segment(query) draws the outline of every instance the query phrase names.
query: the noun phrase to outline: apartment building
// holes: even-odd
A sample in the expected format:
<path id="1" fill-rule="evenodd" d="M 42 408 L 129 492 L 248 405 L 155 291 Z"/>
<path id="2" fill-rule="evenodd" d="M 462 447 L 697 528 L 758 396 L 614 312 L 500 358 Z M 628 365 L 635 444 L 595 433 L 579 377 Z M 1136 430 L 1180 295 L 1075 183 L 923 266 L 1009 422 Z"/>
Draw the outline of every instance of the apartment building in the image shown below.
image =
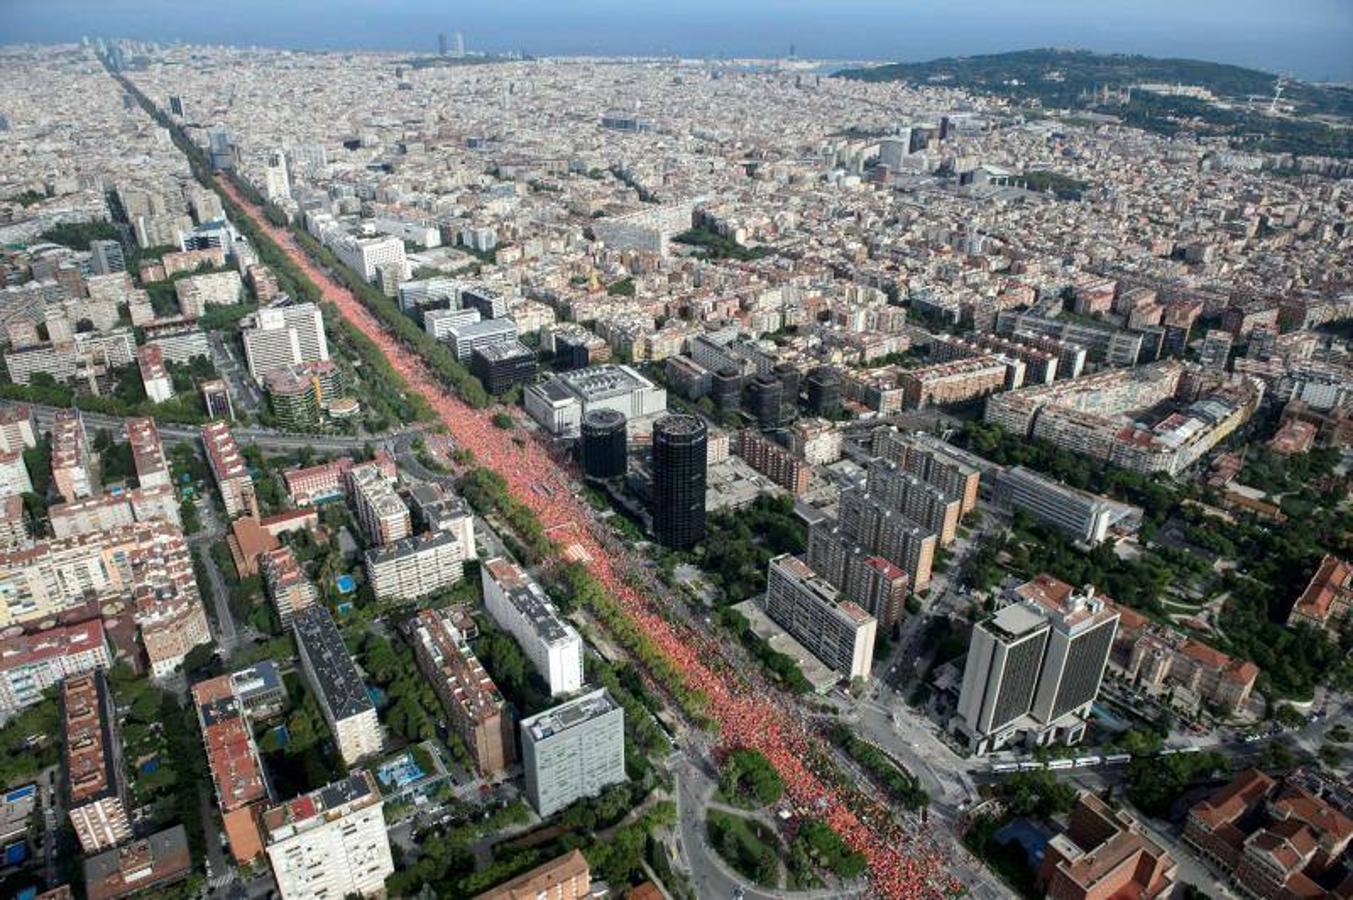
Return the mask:
<path id="1" fill-rule="evenodd" d="M 1142 353 L 1143 337 L 1140 333 L 1118 329 L 1106 324 L 1102 325 L 1058 318 L 1051 318 L 1034 313 L 1003 310 L 996 315 L 996 330 L 998 334 L 1024 340 L 1031 337 L 1048 338 L 1083 348 L 1090 359 L 1116 367 L 1130 367 L 1136 365 Z"/>
<path id="2" fill-rule="evenodd" d="M 469 559 L 477 555 L 473 513 L 468 503 L 461 497 L 447 491 L 435 484 L 414 485 L 409 492 L 416 520 L 423 532 L 443 532 L 453 535 L 460 545 L 464 558 Z"/>
<path id="3" fill-rule="evenodd" d="M 475 900 L 583 900 L 592 896 L 589 866 L 581 851 L 575 849 L 564 855 L 551 860 L 483 893 L 476 895 Z"/>
<path id="4" fill-rule="evenodd" d="M 55 537 L 62 538 L 119 528 L 141 521 L 163 520 L 180 526 L 178 503 L 172 488 L 161 488 L 153 491 L 136 490 L 121 494 L 103 494 L 70 503 L 56 504 L 49 508 L 49 521 Z M 133 504 L 133 494 L 139 503 Z M 145 514 L 138 518 L 138 511 Z"/>
<path id="5" fill-rule="evenodd" d="M 916 522 L 859 487 L 842 491 L 839 509 L 839 530 L 849 541 L 862 547 L 869 553 L 881 556 L 898 566 L 907 573 L 913 591 L 923 591 L 930 583 L 935 553 L 939 546 L 938 533 Z M 814 526 L 813 531 L 826 530 L 830 525 Z M 810 537 L 810 567 L 812 562 Z"/>
<path id="6" fill-rule="evenodd" d="M 285 369 L 305 363 L 327 361 L 330 357 L 321 310 L 311 302 L 291 305 L 262 308 L 241 330 L 250 376 L 261 384 L 266 374 L 278 369 Z"/>
<path id="7" fill-rule="evenodd" d="M 243 515 L 258 517 L 259 508 L 250 472 L 226 423 L 221 421 L 211 421 L 202 426 L 201 433 L 208 464 L 217 486 L 227 517 L 232 518 Z"/>
<path id="8" fill-rule="evenodd" d="M 320 603 L 294 613 L 292 624 L 302 668 L 329 726 L 344 762 L 350 765 L 363 758 L 380 752 L 383 746 L 381 727 L 365 684 L 343 642 L 342 637 L 327 608 Z"/>
<path id="9" fill-rule="evenodd" d="M 117 728 L 118 717 L 103 671 L 96 670 L 67 678 L 62 687 L 64 754 L 68 814 L 83 852 L 90 854 L 114 847 L 132 838 L 132 828 L 127 814 L 125 777 Z"/>
<path id="10" fill-rule="evenodd" d="M 37 443 L 38 431 L 35 416 L 31 407 L 26 404 L 0 404 L 0 451 L 8 453 L 18 452 L 35 447 Z"/>
<path id="11" fill-rule="evenodd" d="M 181 313 L 185 316 L 200 319 L 208 307 L 216 305 L 233 305 L 239 303 L 243 295 L 243 286 L 240 273 L 233 270 L 196 275 L 175 281 L 175 290 Z"/>
<path id="12" fill-rule="evenodd" d="M 94 490 L 93 461 L 82 417 L 78 411 L 62 409 L 54 413 L 51 429 L 51 466 L 52 480 L 62 497 L 69 502 L 93 495 Z"/>
<path id="13" fill-rule="evenodd" d="M 87 857 L 82 864 L 86 900 L 113 900 L 160 891 L 188 877 L 192 872 L 193 864 L 185 827 L 176 825 L 143 839 Z"/>
<path id="14" fill-rule="evenodd" d="M 32 492 L 32 483 L 24 459 L 23 452 L 17 451 L 0 451 L 0 498 L 16 496 Z"/>
<path id="15" fill-rule="evenodd" d="M 301 568 L 290 547 L 281 546 L 260 554 L 258 567 L 263 575 L 268 595 L 273 603 L 282 627 L 289 629 L 297 613 L 314 605 L 318 599 L 316 588 Z"/>
<path id="16" fill-rule="evenodd" d="M 598 689 L 524 720 L 520 724 L 527 799 L 542 817 L 549 816 L 581 798 L 596 796 L 607 786 L 625 781 L 624 710 L 605 689 Z"/>
<path id="17" fill-rule="evenodd" d="M 233 675 L 222 675 L 193 685 L 192 694 L 216 796 L 233 858 L 238 865 L 245 865 L 262 854 L 263 847 L 257 824 L 258 815 L 272 798 L 246 712 L 236 693 Z"/>
<path id="18" fill-rule="evenodd" d="M 576 630 L 562 619 L 542 587 L 517 565 L 500 556 L 483 562 L 481 574 L 485 607 L 498 625 L 511 634 L 549 685 L 553 696 L 579 691 L 583 683 L 583 663 L 581 639 Z"/>
<path id="19" fill-rule="evenodd" d="M 109 371 L 133 363 L 135 358 L 135 340 L 131 328 L 121 327 L 101 332 L 77 332 L 69 335 L 69 339 L 9 350 L 4 356 L 5 364 L 11 380 L 16 384 L 29 385 L 34 374 L 46 373 L 59 382 L 80 381 L 88 383 Z"/>
<path id="20" fill-rule="evenodd" d="M 834 424 L 823 419 L 805 418 L 794 422 L 789 428 L 789 449 L 810 465 L 830 465 L 841 458 L 843 446 L 843 434 Z"/>
<path id="21" fill-rule="evenodd" d="M 811 479 L 811 465 L 763 435 L 749 429 L 741 429 L 735 435 L 735 452 L 740 456 L 756 471 L 768 477 L 771 481 L 797 495 L 804 493 L 809 487 Z"/>
<path id="22" fill-rule="evenodd" d="M 143 417 L 127 418 L 125 425 L 126 435 L 132 449 L 134 467 L 139 488 L 148 489 L 171 485 L 171 475 L 155 419 Z"/>
<path id="23" fill-rule="evenodd" d="M 940 547 L 952 543 L 956 536 L 962 505 L 961 500 L 906 470 L 898 464 L 884 459 L 877 459 L 869 464 L 866 485 L 867 491 L 889 507 L 896 510 L 909 519 L 936 533 Z"/>
<path id="24" fill-rule="evenodd" d="M 130 605 L 155 677 L 170 674 L 192 647 L 211 639 L 193 572 L 191 554 L 180 530 L 161 522 L 140 522 L 111 530 L 51 539 L 0 555 L 0 628 L 59 616 L 64 610 L 94 600 L 103 603 L 119 601 Z"/>
<path id="25" fill-rule="evenodd" d="M 843 598 L 835 588 L 800 559 L 784 553 L 769 562 L 767 590 L 762 603 L 767 615 L 810 652 L 844 679 L 869 678 L 878 621 L 861 607 Z"/>
<path id="26" fill-rule="evenodd" d="M 0 553 L 21 549 L 31 546 L 32 538 L 24 512 L 24 502 L 18 494 L 0 498 Z"/>
<path id="27" fill-rule="evenodd" d="M 41 700 L 43 692 L 69 677 L 111 666 L 112 660 L 102 620 L 96 618 L 68 626 L 58 625 L 35 632 L 0 637 L 0 718 L 6 718 L 21 709 Z"/>
<path id="28" fill-rule="evenodd" d="M 940 363 L 900 372 L 897 382 L 902 392 L 902 402 L 906 409 L 920 409 L 927 406 L 966 403 L 1005 389 L 1008 376 L 1006 363 L 989 353 L 974 357 Z"/>
<path id="29" fill-rule="evenodd" d="M 264 842 L 282 900 L 334 900 L 353 896 L 384 897 L 384 880 L 395 871 L 383 814 L 383 801 L 373 776 L 360 768 L 342 779 L 264 811 L 261 822 Z"/>
<path id="30" fill-rule="evenodd" d="M 454 533 L 438 532 L 431 534 L 407 538 L 367 550 L 364 559 L 368 579 L 377 598 L 404 601 L 415 600 L 457 583 L 462 578 L 465 549 Z"/>
<path id="31" fill-rule="evenodd" d="M 366 534 L 373 543 L 381 545 L 390 544 L 408 537 L 412 531 L 411 518 L 409 509 L 395 491 L 390 477 L 377 464 L 361 464 L 351 468 L 346 475 L 358 520 Z"/>
<path id="32" fill-rule="evenodd" d="M 424 676 L 432 686 L 448 716 L 452 728 L 470 752 L 480 777 L 493 778 L 516 761 L 514 716 L 509 706 L 470 648 L 467 635 L 462 627 L 466 613 L 444 610 L 421 610 L 409 625 L 416 659 Z"/>
<path id="33" fill-rule="evenodd" d="M 905 433 L 891 427 L 883 427 L 874 431 L 871 438 L 872 451 L 883 459 L 896 463 L 904 470 L 942 491 L 946 497 L 958 499 L 960 517 L 977 507 L 982 472 L 976 465 L 962 458 L 961 451 L 930 435 Z"/>
<path id="34" fill-rule="evenodd" d="M 1082 594 L 1050 576 L 1041 575 L 1016 589 L 1009 603 L 974 627 L 964 671 L 957 713 L 950 725 L 975 754 L 983 755 L 1020 740 L 1030 746 L 1044 746 L 1058 742 L 1075 745 L 1085 734 L 1087 714 L 1098 692 L 1120 618 L 1116 608 L 1088 587 Z"/>
<path id="35" fill-rule="evenodd" d="M 946 335 L 938 335 L 931 341 L 929 358 L 938 363 L 955 362 L 990 357 L 1005 366 L 1005 377 L 1003 385 L 1005 390 L 1017 389 L 1025 384 L 1027 372 L 1027 365 L 1019 355 L 1008 353 L 998 344 L 992 348 L 990 339 L 985 343 L 962 337 Z M 999 337 L 994 341 L 1003 342 Z"/>

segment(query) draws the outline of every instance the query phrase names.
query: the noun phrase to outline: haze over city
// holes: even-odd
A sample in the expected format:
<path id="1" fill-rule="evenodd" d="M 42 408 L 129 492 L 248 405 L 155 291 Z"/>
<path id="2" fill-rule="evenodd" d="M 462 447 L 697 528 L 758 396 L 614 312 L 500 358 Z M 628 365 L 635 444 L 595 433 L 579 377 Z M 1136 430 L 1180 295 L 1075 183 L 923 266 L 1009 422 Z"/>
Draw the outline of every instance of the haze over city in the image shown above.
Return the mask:
<path id="1" fill-rule="evenodd" d="M 1203 59 L 1252 66 L 1314 80 L 1353 80 L 1353 5 L 1343 0 L 1295 0 L 1289 4 L 1259 0 L 1144 0 L 1127 4 L 1065 0 L 836 0 L 824 3 L 805 0 L 692 0 L 672 4 L 621 0 L 522 0 L 454 5 L 436 0 L 388 3 L 371 0 L 242 0 L 238 3 L 193 5 L 157 0 L 8 0 L 0 27 L 0 41 L 61 41 L 90 33 L 158 40 L 320 49 L 428 50 L 437 31 L 461 30 L 475 49 L 541 55 L 683 55 L 701 57 L 779 57 L 795 46 L 800 57 L 920 61 L 936 57 L 1054 46 Z"/>

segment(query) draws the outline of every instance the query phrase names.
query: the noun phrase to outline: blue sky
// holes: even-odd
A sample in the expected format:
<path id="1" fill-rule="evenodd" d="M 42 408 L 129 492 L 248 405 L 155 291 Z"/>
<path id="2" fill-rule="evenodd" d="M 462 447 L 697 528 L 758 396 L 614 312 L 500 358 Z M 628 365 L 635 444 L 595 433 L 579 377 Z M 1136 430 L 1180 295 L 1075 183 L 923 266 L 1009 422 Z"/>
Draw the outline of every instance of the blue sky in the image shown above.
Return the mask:
<path id="1" fill-rule="evenodd" d="M 692 56 L 783 55 L 793 43 L 801 56 L 908 60 L 1044 46 L 1060 46 L 1209 59 L 1292 73 L 1304 78 L 1353 81 L 1353 0 L 985 0 L 502 0 L 451 5 L 443 0 L 230 0 L 195 4 L 171 0 L 0 0 L 0 43 L 69 41 L 83 34 L 143 37 L 147 39 L 315 48 L 433 49 L 438 31 L 462 31 L 470 48 L 552 54 L 679 53 Z"/>

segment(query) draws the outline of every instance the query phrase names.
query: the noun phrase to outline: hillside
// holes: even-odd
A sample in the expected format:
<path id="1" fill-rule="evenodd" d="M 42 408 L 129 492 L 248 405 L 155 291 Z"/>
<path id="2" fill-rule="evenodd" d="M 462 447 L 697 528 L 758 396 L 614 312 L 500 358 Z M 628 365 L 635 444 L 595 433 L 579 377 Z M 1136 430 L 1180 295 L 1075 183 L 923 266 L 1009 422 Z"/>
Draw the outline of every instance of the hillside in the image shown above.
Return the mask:
<path id="1" fill-rule="evenodd" d="M 1353 129 L 1331 126 L 1327 118 L 1353 119 L 1353 88 L 1285 80 L 1278 116 L 1266 115 L 1278 76 L 1238 66 L 1196 60 L 1095 53 L 1079 50 L 1038 49 L 968 57 L 956 57 L 839 71 L 837 77 L 869 81 L 893 81 L 961 87 L 1043 107 L 1085 109 L 1117 116 L 1132 125 L 1165 134 L 1189 131 L 1231 137 L 1236 146 L 1266 151 L 1353 157 Z M 1100 93 L 1106 88 L 1112 92 L 1145 83 L 1173 84 L 1207 89 L 1215 96 L 1210 99 L 1133 90 L 1129 102 Z"/>

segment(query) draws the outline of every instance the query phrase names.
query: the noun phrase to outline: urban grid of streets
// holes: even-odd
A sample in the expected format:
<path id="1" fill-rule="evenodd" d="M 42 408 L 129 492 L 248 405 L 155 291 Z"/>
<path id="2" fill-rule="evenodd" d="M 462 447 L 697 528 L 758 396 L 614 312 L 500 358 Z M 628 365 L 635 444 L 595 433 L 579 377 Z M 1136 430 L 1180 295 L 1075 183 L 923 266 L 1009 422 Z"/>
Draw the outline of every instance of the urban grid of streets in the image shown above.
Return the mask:
<path id="1" fill-rule="evenodd" d="M 848 888 L 857 896 L 923 897 L 961 887 L 976 897 L 1005 896 L 1009 891 L 959 844 L 956 829 L 981 786 L 1000 780 L 986 760 L 962 758 L 932 720 L 915 712 L 900 694 L 929 657 L 922 615 L 909 616 L 861 697 L 837 691 L 824 701 L 800 702 L 773 686 L 754 659 L 659 582 L 654 562 L 624 543 L 581 497 L 579 481 L 530 420 L 512 408 L 513 431 L 456 398 L 342 283 L 238 189 L 234 177 L 262 187 L 276 145 L 306 151 L 342 135 L 353 155 L 329 184 L 307 173 L 346 212 L 436 215 L 468 226 L 492 221 L 517 260 L 449 251 L 519 300 L 526 290 L 593 310 L 632 296 L 670 296 L 681 314 L 656 318 L 627 307 L 599 329 L 626 352 L 654 354 L 729 314 L 719 296 L 740 297 L 746 321 L 784 323 L 761 302 L 772 289 L 798 301 L 810 295 L 846 353 L 906 355 L 921 315 L 980 316 L 1019 305 L 1030 282 L 1067 272 L 1083 286 L 1112 273 L 1166 291 L 1182 282 L 1212 303 L 1224 288 L 1244 297 L 1280 283 L 1302 298 L 1330 292 L 1350 276 L 1346 236 L 1329 224 L 1348 204 L 1322 183 L 1268 176 L 1269 161 L 1111 125 L 1030 121 L 1007 105 L 946 87 L 839 83 L 802 68 L 740 73 L 680 62 L 515 61 L 477 73 L 452 69 L 409 74 L 390 56 L 360 53 L 345 57 L 176 47 L 153 52 L 153 63 L 126 76 L 160 104 L 168 90 L 242 134 L 237 173 L 206 186 L 224 193 L 312 280 L 344 319 L 375 344 L 413 391 L 428 401 L 455 446 L 504 477 L 514 498 L 535 512 L 564 558 L 582 559 L 694 688 L 708 697 L 718 735 L 683 726 L 668 766 L 676 776 L 679 862 L 702 896 L 775 897 L 781 892 L 749 887 L 707 842 L 704 812 L 716 808 L 717 763 L 731 747 L 759 748 L 785 778 L 794 808 L 825 819 L 869 859 L 869 880 Z M 674 262 L 594 246 L 582 254 L 570 228 L 660 206 L 673 199 L 695 203 L 740 245 L 778 247 L 785 254 L 756 266 L 719 265 L 681 253 Z M 873 184 L 877 171 L 862 162 L 879 131 L 942 110 L 957 111 L 956 162 L 990 180 L 966 192 L 945 187 L 937 154 L 906 153 L 888 191 Z M 928 817 L 889 808 L 867 773 L 817 735 L 828 721 L 841 721 L 906 765 L 932 798 Z M 424 433 L 402 429 L 360 438 L 300 435 L 254 425 L 232 429 L 237 441 L 275 451 L 350 452 L 369 442 L 385 446 L 416 479 L 451 485 L 452 477 L 429 469 L 412 446 Z M 215 642 L 223 658 L 262 636 L 232 615 L 225 578 L 209 553 L 200 553 L 211 588 Z M 212 887 L 220 896 L 265 896 L 267 878 L 237 882 L 213 823 L 210 790 L 201 786 Z M 1083 202 L 1065 203 L 1010 183 L 1002 167 L 1068 171 L 1087 186 Z M 219 332 L 210 333 L 211 359 L 245 408 L 262 408 L 263 394 Z M 1220 731 L 1207 735 L 1171 735 L 1172 743 L 1220 750 L 1238 764 L 1258 761 L 1266 739 Z M 1347 707 L 1319 687 L 1308 711 L 1330 714 L 1287 733 L 1314 752 Z M 1183 880 L 1226 896 L 1220 877 L 1150 822 L 1142 825 L 1175 854 Z M 938 573 L 923 606 L 930 616 L 962 617 L 971 598 Z M 182 159 L 166 164 L 159 132 L 139 144 L 148 178 L 183 179 Z M 927 411 L 872 419 L 935 433 L 962 426 L 959 420 Z M 624 139 L 596 133 L 601 103 L 646 123 Z M 191 545 L 202 550 L 223 538 L 228 527 L 207 503 Z M 834 789 L 809 762 L 809 750 L 822 750 L 858 789 Z M 1052 776 L 1082 786 L 1118 786 L 1123 773 L 1107 767 Z M 1010 521 L 984 509 L 983 524 L 950 551 L 961 560 L 983 534 L 1005 531 Z M 877 285 L 910 281 L 913 320 L 905 323 Z M 428 812 L 391 827 L 391 842 L 407 850 Z M 90 112 L 119 141 L 132 131 L 107 108 Z M 492 523 L 475 519 L 480 546 L 503 550 Z M 198 429 L 164 424 L 159 432 L 168 441 L 193 441 Z M 117 432 L 121 419 L 88 412 L 85 427 Z M 381 156 L 376 130 L 400 135 L 389 161 Z M 776 333 L 802 363 L 807 336 Z M 49 428 L 55 408 L 35 405 L 37 423 Z M 63 817 L 59 804 L 42 811 L 49 827 Z M 48 880 L 54 872 L 53 846 L 43 844 Z M 199 124 L 180 114 L 175 125 L 199 133 Z M 482 862 L 492 850 L 487 838 L 474 848 Z M 521 306 L 535 316 L 545 305 L 532 298 Z M 42 774 L 57 799 L 55 770 Z M 239 75 L 221 90 L 221 70 Z M 1151 302 L 1124 317 L 1153 314 Z"/>

